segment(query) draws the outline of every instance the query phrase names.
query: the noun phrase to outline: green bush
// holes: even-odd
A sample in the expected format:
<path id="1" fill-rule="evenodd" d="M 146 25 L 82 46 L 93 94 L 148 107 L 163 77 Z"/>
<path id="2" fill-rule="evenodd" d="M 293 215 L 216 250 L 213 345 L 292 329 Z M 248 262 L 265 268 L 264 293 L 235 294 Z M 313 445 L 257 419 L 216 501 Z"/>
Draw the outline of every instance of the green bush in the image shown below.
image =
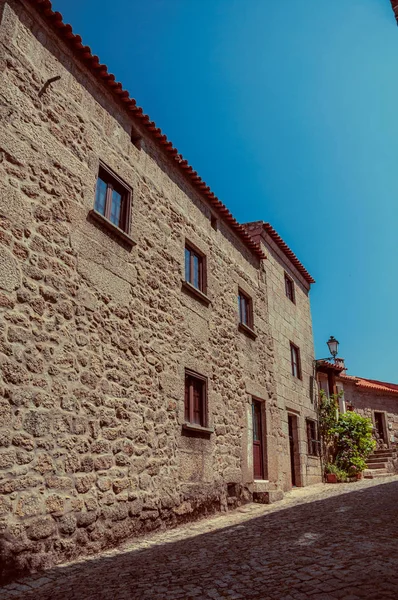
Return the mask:
<path id="1" fill-rule="evenodd" d="M 366 460 L 375 448 L 376 443 L 372 436 L 372 422 L 356 413 L 351 411 L 342 414 L 338 413 L 338 401 L 339 395 L 333 395 L 329 397 L 321 390 L 319 406 L 319 424 L 322 443 L 322 452 L 326 463 L 325 472 L 336 474 L 338 481 L 346 481 L 349 476 L 353 476 L 363 471 L 366 467 Z"/>
<path id="2" fill-rule="evenodd" d="M 375 447 L 376 443 L 372 436 L 372 422 L 368 419 L 354 412 L 350 411 L 340 415 L 335 428 L 336 439 L 335 442 L 336 451 L 335 456 L 335 462 L 338 467 L 348 472 L 362 472 L 366 467 L 366 459 L 371 454 Z"/>

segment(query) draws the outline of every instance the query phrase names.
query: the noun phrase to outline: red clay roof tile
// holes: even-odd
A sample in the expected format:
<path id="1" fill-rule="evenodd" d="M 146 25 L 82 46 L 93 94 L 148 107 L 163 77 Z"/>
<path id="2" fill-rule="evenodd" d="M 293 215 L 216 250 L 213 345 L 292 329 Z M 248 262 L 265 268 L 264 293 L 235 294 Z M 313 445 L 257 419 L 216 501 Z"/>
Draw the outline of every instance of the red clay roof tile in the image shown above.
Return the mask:
<path id="1" fill-rule="evenodd" d="M 365 389 L 372 389 L 378 391 L 385 392 L 391 394 L 398 394 L 398 385 L 386 382 L 385 382 L 346 375 L 339 376 L 344 380 L 345 379 L 352 381 L 354 381 L 356 386 Z"/>

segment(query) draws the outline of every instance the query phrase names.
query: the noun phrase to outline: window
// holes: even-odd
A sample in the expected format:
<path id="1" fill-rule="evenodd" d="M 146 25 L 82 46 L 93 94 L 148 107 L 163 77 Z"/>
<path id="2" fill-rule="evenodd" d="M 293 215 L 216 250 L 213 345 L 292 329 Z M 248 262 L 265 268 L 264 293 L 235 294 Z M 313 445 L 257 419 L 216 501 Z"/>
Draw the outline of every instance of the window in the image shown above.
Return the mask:
<path id="1" fill-rule="evenodd" d="M 308 454 L 308 455 L 313 456 L 320 456 L 320 443 L 318 433 L 318 429 L 316 421 L 309 419 L 306 420 L 307 428 Z"/>
<path id="2" fill-rule="evenodd" d="M 250 297 L 240 290 L 239 289 L 238 296 L 239 320 L 240 324 L 253 330 L 253 319 L 252 300 Z"/>
<path id="3" fill-rule="evenodd" d="M 328 379 L 326 378 L 320 378 L 319 381 L 319 390 L 325 391 L 324 392 L 327 397 L 329 397 L 329 390 Z"/>
<path id="4" fill-rule="evenodd" d="M 207 419 L 206 415 L 207 411 L 207 380 L 206 378 L 191 371 L 187 370 L 185 372 L 185 419 L 186 423 L 195 424 L 206 428 L 207 423 Z"/>
<path id="5" fill-rule="evenodd" d="M 301 379 L 301 369 L 300 352 L 299 348 L 292 343 L 290 343 L 291 357 L 291 359 L 292 375 L 300 379 Z"/>
<path id="6" fill-rule="evenodd" d="M 294 283 L 292 279 L 285 272 L 285 292 L 287 297 L 294 303 L 295 303 L 295 296 Z"/>
<path id="7" fill-rule="evenodd" d="M 205 260 L 204 256 L 187 244 L 185 250 L 185 281 L 203 293 L 206 291 L 205 278 Z"/>
<path id="8" fill-rule="evenodd" d="M 97 182 L 94 209 L 98 213 L 118 228 L 129 234 L 130 224 L 131 194 L 131 189 L 119 179 L 116 175 L 103 165 L 100 164 Z"/>
<path id="9" fill-rule="evenodd" d="M 142 137 L 134 127 L 132 127 L 131 130 L 131 136 L 130 134 L 131 141 L 135 147 L 136 146 L 140 151 L 142 148 Z"/>

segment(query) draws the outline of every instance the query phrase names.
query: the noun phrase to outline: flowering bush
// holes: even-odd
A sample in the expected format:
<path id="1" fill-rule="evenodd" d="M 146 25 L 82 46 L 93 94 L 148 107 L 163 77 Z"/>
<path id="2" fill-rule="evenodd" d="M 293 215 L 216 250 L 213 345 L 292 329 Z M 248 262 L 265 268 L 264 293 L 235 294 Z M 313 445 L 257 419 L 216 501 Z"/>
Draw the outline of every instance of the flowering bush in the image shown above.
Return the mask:
<path id="1" fill-rule="evenodd" d="M 338 479 L 342 481 L 349 476 L 362 472 L 366 467 L 366 460 L 375 448 L 376 443 L 372 436 L 372 421 L 352 411 L 339 414 L 337 406 L 339 395 L 328 396 L 321 390 L 319 408 L 319 423 L 323 453 L 326 463 L 325 472 L 338 472 Z"/>
<path id="2" fill-rule="evenodd" d="M 335 462 L 341 468 L 347 471 L 353 471 L 362 472 L 366 467 L 366 460 L 375 448 L 376 443 L 372 436 L 372 422 L 368 419 L 354 412 L 350 411 L 340 415 L 335 428 L 336 439 L 335 443 L 336 449 Z"/>

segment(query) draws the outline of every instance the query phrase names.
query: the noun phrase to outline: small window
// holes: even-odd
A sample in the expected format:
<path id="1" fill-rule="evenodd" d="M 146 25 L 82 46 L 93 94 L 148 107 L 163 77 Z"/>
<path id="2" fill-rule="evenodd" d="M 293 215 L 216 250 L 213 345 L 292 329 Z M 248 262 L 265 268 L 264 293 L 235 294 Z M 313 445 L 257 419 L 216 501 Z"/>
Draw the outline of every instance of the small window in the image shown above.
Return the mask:
<path id="1" fill-rule="evenodd" d="M 185 281 L 187 282 L 197 289 L 204 293 L 206 292 L 205 277 L 205 257 L 190 246 L 186 244 L 185 249 Z"/>
<path id="2" fill-rule="evenodd" d="M 132 144 L 138 148 L 140 151 L 142 148 L 142 137 L 133 126 L 131 129 L 131 140 Z"/>
<path id="3" fill-rule="evenodd" d="M 316 421 L 309 419 L 306 420 L 307 428 L 308 454 L 308 455 L 313 456 L 320 456 L 320 444 L 317 425 Z"/>
<path id="4" fill-rule="evenodd" d="M 295 297 L 294 282 L 285 272 L 285 292 L 287 297 L 294 303 L 295 303 Z"/>
<path id="5" fill-rule="evenodd" d="M 119 178 L 103 165 L 100 165 L 97 181 L 94 210 L 103 216 L 114 225 L 123 231 L 129 234 L 130 224 L 131 196 L 131 189 L 122 182 Z"/>
<path id="6" fill-rule="evenodd" d="M 299 348 L 292 343 L 290 343 L 291 356 L 291 360 L 292 374 L 293 376 L 298 378 L 301 379 L 301 369 L 300 352 Z"/>
<path id="7" fill-rule="evenodd" d="M 211 215 L 211 226 L 216 232 L 218 229 L 218 220 L 216 216 L 215 215 Z"/>
<path id="8" fill-rule="evenodd" d="M 250 297 L 240 290 L 239 289 L 238 297 L 239 319 L 240 324 L 245 326 L 253 330 L 253 315 L 252 300 Z"/>
<path id="9" fill-rule="evenodd" d="M 198 425 L 204 427 L 207 425 L 207 379 L 199 374 L 186 370 L 185 375 L 185 419 L 186 423 Z"/>

